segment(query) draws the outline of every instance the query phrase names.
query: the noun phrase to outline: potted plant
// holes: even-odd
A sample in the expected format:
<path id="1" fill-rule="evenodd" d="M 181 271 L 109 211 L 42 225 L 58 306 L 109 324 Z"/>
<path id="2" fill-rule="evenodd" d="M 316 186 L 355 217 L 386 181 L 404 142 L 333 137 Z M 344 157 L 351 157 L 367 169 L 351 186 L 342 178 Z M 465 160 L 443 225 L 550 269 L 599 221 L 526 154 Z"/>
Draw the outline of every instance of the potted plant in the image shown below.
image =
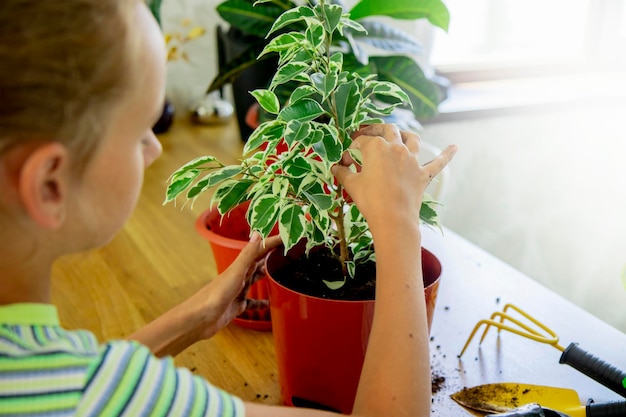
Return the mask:
<path id="1" fill-rule="evenodd" d="M 449 19 L 449 11 L 441 0 L 396 0 L 391 2 L 376 0 L 360 0 L 350 11 L 350 16 L 365 28 L 367 33 L 348 28 L 332 40 L 334 46 L 344 50 L 344 69 L 363 74 L 376 74 L 379 80 L 392 81 L 402 86 L 409 96 L 414 114 L 417 118 L 428 118 L 436 115 L 438 106 L 445 96 L 445 87 L 434 80 L 429 80 L 420 67 L 409 54 L 422 54 L 422 47 L 412 36 L 383 21 L 373 20 L 371 16 L 384 16 L 396 19 L 413 20 L 425 18 L 433 25 L 447 30 Z M 276 0 L 265 2 L 256 2 L 252 0 L 225 0 L 217 6 L 216 10 L 229 25 L 228 29 L 217 28 L 219 59 L 219 72 L 208 88 L 208 92 L 220 89 L 229 82 L 232 86 L 242 140 L 246 141 L 252 130 L 245 122 L 245 117 L 254 100 L 248 92 L 258 88 L 266 88 L 278 65 L 274 55 L 267 54 L 259 56 L 266 45 L 283 32 L 279 30 L 266 37 L 272 25 L 282 13 L 297 6 L 297 0 Z M 290 91 L 278 88 L 278 96 L 282 103 L 289 97 Z M 303 32 L 307 25 L 295 21 L 294 28 Z M 370 48 L 382 53 L 369 54 Z M 342 5 L 341 0 L 333 0 L 332 3 Z"/>
<path id="2" fill-rule="evenodd" d="M 332 175 L 331 168 L 348 150 L 355 161 L 359 161 L 359 154 L 349 149 L 353 135 L 361 126 L 379 122 L 400 106 L 411 106 L 410 96 L 393 82 L 377 79 L 376 75 L 346 70 L 343 51 L 336 49 L 335 37 L 345 37 L 348 30 L 355 33 L 365 32 L 365 28 L 346 14 L 341 6 L 320 0 L 319 3 L 294 7 L 278 17 L 270 30 L 270 35 L 292 25 L 306 24 L 306 29 L 280 33 L 267 44 L 260 55 L 278 54 L 278 67 L 267 89 L 252 91 L 261 108 L 272 116 L 255 129 L 246 143 L 241 161 L 238 165 L 225 165 L 212 156 L 202 156 L 189 162 L 171 175 L 166 195 L 166 203 L 183 194 L 190 200 L 209 190 L 213 190 L 211 204 L 224 214 L 248 201 L 246 218 L 251 228 L 266 238 L 276 226 L 284 244 L 284 251 L 275 251 L 268 257 L 267 265 L 270 276 L 270 302 L 282 391 L 286 404 L 297 404 L 300 399 L 344 412 L 351 410 L 374 307 L 373 293 L 356 301 L 333 300 L 363 284 L 372 291 L 375 277 L 366 274 L 373 269 L 375 260 L 372 237 L 364 217 Z M 298 294 L 302 282 L 278 275 L 290 258 L 299 262 L 320 258 L 330 260 L 335 270 L 314 279 L 306 279 L 323 293 L 292 301 L 282 291 Z M 437 227 L 436 202 L 425 196 L 420 213 L 421 222 Z M 442 267 L 430 252 L 423 251 L 425 274 L 437 278 Z M 320 340 L 325 333 L 333 336 L 354 335 L 354 340 L 335 341 L 341 345 L 329 352 L 321 348 L 331 344 Z M 316 335 L 310 325 L 316 312 L 325 314 L 322 327 Z M 281 87 L 292 88 L 288 100 L 282 102 L 275 92 Z M 426 294 L 432 307 L 436 293 L 436 284 Z M 299 308 L 305 322 L 293 323 Z M 306 366 L 294 364 L 304 353 Z M 289 341 L 289 334 L 297 334 L 301 341 Z M 316 376 L 330 377 L 330 381 L 317 382 Z M 350 364 L 337 364 L 336 358 L 344 358 Z M 292 324 L 304 332 L 281 327 Z M 328 370 L 329 362 L 340 368 Z"/>

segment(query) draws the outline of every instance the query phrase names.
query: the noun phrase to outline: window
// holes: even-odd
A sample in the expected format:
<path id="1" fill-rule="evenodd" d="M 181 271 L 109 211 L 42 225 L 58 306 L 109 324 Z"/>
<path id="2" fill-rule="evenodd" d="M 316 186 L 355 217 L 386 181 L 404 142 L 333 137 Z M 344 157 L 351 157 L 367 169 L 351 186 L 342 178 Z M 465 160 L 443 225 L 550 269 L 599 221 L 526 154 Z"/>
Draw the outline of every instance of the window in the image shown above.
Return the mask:
<path id="1" fill-rule="evenodd" d="M 563 73 L 622 68 L 626 62 L 626 0 L 446 0 L 451 14 L 449 33 L 437 31 L 431 59 L 432 65 L 441 73 L 456 82 L 507 78 L 538 74 Z"/>

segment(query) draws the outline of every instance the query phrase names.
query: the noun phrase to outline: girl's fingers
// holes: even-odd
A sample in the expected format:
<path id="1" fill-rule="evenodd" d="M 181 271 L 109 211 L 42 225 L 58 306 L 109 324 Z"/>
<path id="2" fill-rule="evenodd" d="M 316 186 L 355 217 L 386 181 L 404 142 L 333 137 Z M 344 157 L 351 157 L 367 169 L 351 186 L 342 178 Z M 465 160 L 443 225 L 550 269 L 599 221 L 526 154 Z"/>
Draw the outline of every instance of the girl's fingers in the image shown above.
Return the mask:
<path id="1" fill-rule="evenodd" d="M 245 310 L 256 310 L 267 309 L 269 306 L 269 300 L 265 299 L 254 299 L 246 298 L 246 303 Z"/>
<path id="2" fill-rule="evenodd" d="M 387 141 L 392 142 L 402 143 L 402 136 L 400 131 L 396 125 L 390 124 L 374 124 L 365 127 L 356 132 L 353 137 L 357 138 L 360 136 L 377 136 L 385 138 Z"/>
<path id="3" fill-rule="evenodd" d="M 428 174 L 430 178 L 433 178 L 443 170 L 447 164 L 451 161 L 455 154 L 457 150 L 456 145 L 450 145 L 445 149 L 435 158 L 423 166 L 423 170 Z"/>
<path id="4" fill-rule="evenodd" d="M 415 154 L 419 153 L 420 147 L 420 142 L 421 140 L 419 135 L 413 132 L 405 131 L 401 131 L 401 137 L 403 142 L 411 152 Z"/>

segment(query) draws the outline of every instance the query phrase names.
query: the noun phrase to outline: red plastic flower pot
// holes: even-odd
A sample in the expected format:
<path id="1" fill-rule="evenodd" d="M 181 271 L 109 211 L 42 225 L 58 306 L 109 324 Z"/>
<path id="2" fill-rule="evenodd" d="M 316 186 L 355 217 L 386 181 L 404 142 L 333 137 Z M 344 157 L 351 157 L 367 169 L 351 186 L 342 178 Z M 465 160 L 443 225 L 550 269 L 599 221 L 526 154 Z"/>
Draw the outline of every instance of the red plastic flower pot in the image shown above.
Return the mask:
<path id="1" fill-rule="evenodd" d="M 269 253 L 266 263 L 269 276 L 269 293 L 275 345 L 283 403 L 287 405 L 304 406 L 334 410 L 346 414 L 351 412 L 364 359 L 374 314 L 374 301 L 342 301 L 317 298 L 292 291 L 272 279 L 272 271 L 276 271 L 289 262 L 289 252 L 286 258 L 280 249 Z M 441 272 L 441 265 L 438 259 L 426 249 L 422 249 L 422 257 L 426 303 L 429 331 L 432 321 Z"/>
<path id="2" fill-rule="evenodd" d="M 245 217 L 249 201 L 236 207 L 225 216 L 220 215 L 217 208 L 207 209 L 196 220 L 196 231 L 209 242 L 215 259 L 218 274 L 223 272 L 235 259 L 248 242 L 250 233 L 250 229 Z M 268 331 L 272 329 L 270 310 L 269 306 L 256 309 L 246 310 L 232 321 L 242 327 L 258 330 Z M 268 300 L 268 286 L 266 277 L 251 285 L 246 298 L 264 300 Z"/>

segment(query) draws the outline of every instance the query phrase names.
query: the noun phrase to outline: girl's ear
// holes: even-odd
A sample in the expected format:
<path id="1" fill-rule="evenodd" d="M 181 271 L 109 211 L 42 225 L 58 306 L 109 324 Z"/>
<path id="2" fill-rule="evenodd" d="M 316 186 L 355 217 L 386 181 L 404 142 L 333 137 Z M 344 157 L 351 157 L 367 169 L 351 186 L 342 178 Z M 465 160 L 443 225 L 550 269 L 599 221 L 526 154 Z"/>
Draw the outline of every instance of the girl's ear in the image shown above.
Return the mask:
<path id="1" fill-rule="evenodd" d="M 18 179 L 18 192 L 24 207 L 29 215 L 36 223 L 45 228 L 55 230 L 61 227 L 65 220 L 66 213 L 69 165 L 69 156 L 66 148 L 58 143 L 46 143 L 33 149 L 23 162 Z"/>

